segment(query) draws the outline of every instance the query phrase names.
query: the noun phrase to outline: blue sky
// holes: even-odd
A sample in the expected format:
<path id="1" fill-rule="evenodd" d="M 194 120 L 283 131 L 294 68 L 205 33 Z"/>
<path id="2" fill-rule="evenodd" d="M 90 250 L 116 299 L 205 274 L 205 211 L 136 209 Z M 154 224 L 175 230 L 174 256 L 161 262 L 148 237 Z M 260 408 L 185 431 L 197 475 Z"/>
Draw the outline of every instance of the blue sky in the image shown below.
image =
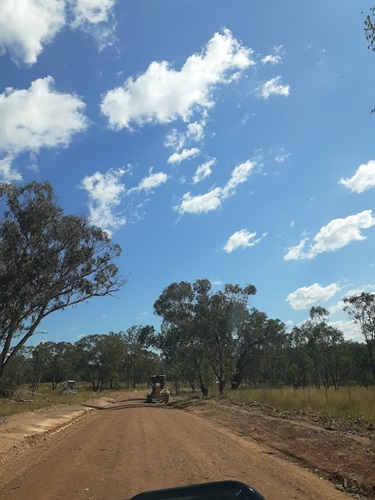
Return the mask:
<path id="1" fill-rule="evenodd" d="M 248 1 L 2 0 L 0 33 L 1 109 L 0 180 L 7 182 L 50 181 L 65 213 L 84 213 L 104 229 L 124 250 L 117 263 L 129 280 L 116 298 L 96 299 L 48 317 L 40 328 L 48 333 L 36 336 L 34 340 L 76 341 L 83 335 L 123 330 L 138 324 L 160 325 L 153 313 L 153 304 L 165 287 L 175 281 L 210 278 L 215 292 L 225 283 L 254 284 L 258 291 L 249 304 L 292 327 L 306 319 L 311 306 L 320 305 L 331 311 L 331 322 L 343 330 L 347 339 L 363 339 L 341 310 L 342 298 L 354 293 L 375 291 L 374 188 L 375 184 L 374 101 L 374 56 L 367 48 L 362 23 L 372 3 L 363 1 Z"/>

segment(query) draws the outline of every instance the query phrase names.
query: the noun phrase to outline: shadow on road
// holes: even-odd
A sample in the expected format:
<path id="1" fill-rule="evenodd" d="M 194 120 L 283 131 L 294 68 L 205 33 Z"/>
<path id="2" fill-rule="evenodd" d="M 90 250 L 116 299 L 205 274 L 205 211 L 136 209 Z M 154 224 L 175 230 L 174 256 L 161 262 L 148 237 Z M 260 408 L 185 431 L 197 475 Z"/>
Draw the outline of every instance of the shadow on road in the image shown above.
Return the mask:
<path id="1" fill-rule="evenodd" d="M 194 398 L 173 400 L 166 404 L 157 402 L 151 403 L 146 403 L 146 396 L 142 397 L 129 397 L 117 400 L 106 406 L 102 406 L 93 404 L 83 404 L 83 406 L 103 411 L 110 411 L 127 409 L 142 408 L 156 408 L 170 410 L 175 409 L 182 410 L 190 407 L 194 407 L 203 405 L 205 403 L 199 398 Z"/>
<path id="2" fill-rule="evenodd" d="M 102 406 L 93 404 L 84 404 L 84 406 L 102 411 L 110 411 L 126 409 L 143 408 L 156 408 L 173 409 L 169 404 L 161 403 L 146 403 L 146 397 L 137 397 L 135 398 L 126 398 L 112 403 L 106 406 Z"/>

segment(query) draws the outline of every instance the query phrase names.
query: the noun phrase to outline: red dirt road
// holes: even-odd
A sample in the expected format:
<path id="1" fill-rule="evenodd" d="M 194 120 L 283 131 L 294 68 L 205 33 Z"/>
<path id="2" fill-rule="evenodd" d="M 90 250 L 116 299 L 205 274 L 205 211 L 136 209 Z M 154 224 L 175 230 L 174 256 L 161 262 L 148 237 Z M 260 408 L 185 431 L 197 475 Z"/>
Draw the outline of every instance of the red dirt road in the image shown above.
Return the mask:
<path id="1" fill-rule="evenodd" d="M 146 490 L 230 479 L 242 481 L 255 487 L 268 499 L 320 499 L 331 500 L 349 499 L 349 495 L 335 489 L 334 485 L 298 466 L 272 454 L 260 445 L 247 438 L 238 436 L 222 426 L 195 414 L 174 408 L 143 404 L 144 398 L 134 394 L 120 394 L 115 403 L 100 411 L 90 412 L 86 417 L 35 447 L 8 461 L 0 468 L 0 481 L 3 485 L 0 491 L 0 499 L 60 500 L 75 499 L 84 500 L 125 499 Z"/>

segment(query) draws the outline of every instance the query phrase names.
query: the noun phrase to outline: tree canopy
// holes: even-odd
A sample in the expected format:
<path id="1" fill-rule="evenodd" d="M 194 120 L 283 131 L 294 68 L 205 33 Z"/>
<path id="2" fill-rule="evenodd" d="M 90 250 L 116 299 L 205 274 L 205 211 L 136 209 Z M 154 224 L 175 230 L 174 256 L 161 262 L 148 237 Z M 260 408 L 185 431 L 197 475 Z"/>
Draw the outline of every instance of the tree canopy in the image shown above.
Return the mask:
<path id="1" fill-rule="evenodd" d="M 118 291 L 127 280 L 120 275 L 119 269 L 112 261 L 122 253 L 119 245 L 112 243 L 106 232 L 90 224 L 89 220 L 82 216 L 64 215 L 62 210 L 57 204 L 51 185 L 47 182 L 40 183 L 32 182 L 20 187 L 10 184 L 0 184 L 0 377 L 5 366 L 10 365 L 19 350 L 31 336 L 35 334 L 42 320 L 54 312 L 85 301 L 91 298 L 111 295 Z"/>
<path id="2" fill-rule="evenodd" d="M 164 290 L 154 305 L 155 313 L 163 319 L 161 331 L 155 343 L 170 364 L 177 370 L 190 378 L 190 382 L 197 376 L 203 395 L 207 395 L 208 391 L 207 377 L 212 373 L 219 385 L 219 390 L 221 394 L 227 381 L 231 378 L 235 369 L 234 348 L 236 338 L 248 313 L 247 307 L 248 297 L 256 293 L 256 288 L 252 285 L 242 286 L 229 284 L 224 286 L 224 290 L 213 293 L 211 289 L 211 282 L 207 279 L 200 279 L 192 284 L 187 282 L 173 283 Z"/>
<path id="3" fill-rule="evenodd" d="M 372 368 L 374 378 L 375 380 L 375 293 L 366 293 L 364 292 L 359 295 L 349 297 L 344 299 L 345 308 L 344 309 L 355 323 L 359 326 L 365 339 Z"/>

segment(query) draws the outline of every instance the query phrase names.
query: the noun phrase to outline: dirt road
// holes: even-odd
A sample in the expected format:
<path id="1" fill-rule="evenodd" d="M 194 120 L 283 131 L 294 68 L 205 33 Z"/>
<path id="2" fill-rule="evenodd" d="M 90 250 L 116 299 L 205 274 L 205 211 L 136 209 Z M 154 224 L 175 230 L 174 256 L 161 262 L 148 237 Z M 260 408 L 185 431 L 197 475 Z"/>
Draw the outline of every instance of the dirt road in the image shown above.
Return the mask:
<path id="1" fill-rule="evenodd" d="M 4 464 L 0 469 L 0 481 L 3 485 L 0 491 L 0 499 L 60 500 L 71 499 L 125 499 L 145 490 L 212 481 L 231 479 L 242 481 L 255 487 L 268 499 L 349 499 L 348 495 L 335 489 L 334 485 L 303 468 L 273 454 L 266 448 L 247 437 L 242 437 L 202 416 L 179 409 L 143 404 L 144 397 L 134 393 L 120 395 L 115 402 L 105 409 L 88 413 L 84 418 Z"/>

